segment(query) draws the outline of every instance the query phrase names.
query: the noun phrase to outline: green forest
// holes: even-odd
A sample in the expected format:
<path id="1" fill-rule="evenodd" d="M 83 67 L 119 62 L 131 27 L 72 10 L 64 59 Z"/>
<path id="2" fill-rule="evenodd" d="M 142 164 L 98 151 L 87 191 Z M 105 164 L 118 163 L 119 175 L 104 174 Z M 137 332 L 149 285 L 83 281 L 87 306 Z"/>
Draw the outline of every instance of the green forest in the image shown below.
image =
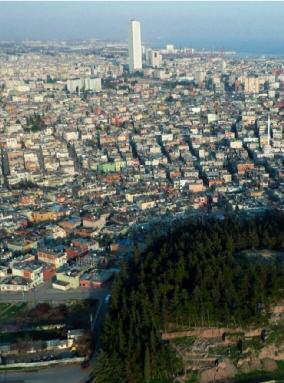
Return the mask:
<path id="1" fill-rule="evenodd" d="M 97 383 L 114 383 L 123 382 L 136 383 L 172 382 L 181 369 L 181 363 L 169 345 L 161 339 L 161 334 L 170 323 L 185 323 L 191 326 L 245 326 L 263 324 L 268 320 L 268 305 L 283 297 L 284 261 L 280 257 L 267 261 L 248 257 L 243 250 L 250 249 L 263 249 L 284 250 L 284 217 L 282 213 L 272 212 L 252 218 L 229 217 L 221 220 L 210 218 L 193 222 L 189 221 L 178 226 L 167 235 L 158 237 L 142 254 L 137 249 L 130 261 L 122 265 L 120 274 L 114 282 L 109 312 L 104 323 L 100 340 L 101 349 L 94 365 L 94 371 Z"/>

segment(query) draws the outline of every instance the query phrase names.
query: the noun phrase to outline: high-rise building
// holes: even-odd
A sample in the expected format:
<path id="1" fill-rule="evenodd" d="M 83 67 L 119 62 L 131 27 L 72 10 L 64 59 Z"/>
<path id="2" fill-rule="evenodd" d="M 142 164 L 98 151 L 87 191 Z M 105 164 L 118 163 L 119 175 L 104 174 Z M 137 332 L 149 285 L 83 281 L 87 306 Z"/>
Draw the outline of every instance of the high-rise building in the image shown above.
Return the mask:
<path id="1" fill-rule="evenodd" d="M 254 76 L 248 76 L 250 77 L 245 77 L 244 82 L 244 89 L 245 93 L 259 93 L 259 78 Z"/>
<path id="2" fill-rule="evenodd" d="M 146 64 L 154 68 L 160 68 L 162 64 L 162 56 L 158 50 L 153 50 L 150 48 L 146 50 L 145 53 Z"/>
<path id="3" fill-rule="evenodd" d="M 153 68 L 157 68 L 161 67 L 162 61 L 162 57 L 159 51 L 155 50 L 152 50 L 150 56 L 150 64 Z"/>
<path id="4" fill-rule="evenodd" d="M 201 83 L 205 81 L 206 76 L 206 72 L 201 70 L 197 70 L 199 71 L 196 71 L 194 77 L 195 77 L 195 81 L 198 83 Z"/>
<path id="5" fill-rule="evenodd" d="M 142 68 L 142 56 L 141 37 L 140 22 L 135 20 L 131 20 L 130 22 L 129 35 L 129 68 L 130 72 L 140 71 Z"/>

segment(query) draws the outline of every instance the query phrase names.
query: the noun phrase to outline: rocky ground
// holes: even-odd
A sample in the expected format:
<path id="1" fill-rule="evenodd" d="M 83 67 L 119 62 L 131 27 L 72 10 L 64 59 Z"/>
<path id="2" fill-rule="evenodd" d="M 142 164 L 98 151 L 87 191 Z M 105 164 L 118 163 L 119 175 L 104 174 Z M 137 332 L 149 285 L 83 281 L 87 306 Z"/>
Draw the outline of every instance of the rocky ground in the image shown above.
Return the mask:
<path id="1" fill-rule="evenodd" d="M 239 327 L 235 328 L 219 328 L 215 327 L 183 329 L 176 331 L 172 331 L 162 334 L 163 339 L 170 341 L 176 352 L 182 359 L 184 367 L 184 374 L 178 378 L 179 382 L 193 381 L 187 378 L 194 372 L 194 380 L 204 383 L 231 381 L 249 382 L 254 381 L 258 381 L 259 379 L 246 380 L 246 377 L 253 376 L 254 373 L 262 378 L 279 376 L 284 378 L 284 304 L 280 303 L 272 308 L 269 323 L 265 326 L 256 328 L 244 329 Z"/>

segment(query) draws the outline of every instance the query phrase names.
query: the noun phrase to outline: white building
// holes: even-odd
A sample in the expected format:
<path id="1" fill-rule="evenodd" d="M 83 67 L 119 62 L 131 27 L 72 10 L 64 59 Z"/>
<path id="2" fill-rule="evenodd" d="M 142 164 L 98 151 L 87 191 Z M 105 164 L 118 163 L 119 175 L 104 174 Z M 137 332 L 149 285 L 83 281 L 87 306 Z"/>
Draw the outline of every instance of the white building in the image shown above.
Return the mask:
<path id="1" fill-rule="evenodd" d="M 175 49 L 174 50 L 174 45 L 172 44 L 168 44 L 167 43 L 166 48 L 167 53 L 174 53 Z"/>
<path id="2" fill-rule="evenodd" d="M 71 93 L 79 92 L 83 87 L 83 79 L 77 78 L 75 79 L 71 79 L 67 80 L 67 90 Z"/>
<path id="3" fill-rule="evenodd" d="M 195 80 L 197 83 L 201 83 L 201 82 L 205 81 L 206 76 L 206 72 L 201 70 L 199 70 L 195 72 Z"/>
<path id="4" fill-rule="evenodd" d="M 85 90 L 89 90 L 97 92 L 100 92 L 102 87 L 101 84 L 101 78 L 86 78 L 85 81 L 84 86 Z"/>
<path id="5" fill-rule="evenodd" d="M 147 64 L 154 68 L 160 68 L 162 63 L 162 57 L 159 51 L 157 50 L 148 49 L 146 53 L 147 53 L 146 58 Z"/>
<path id="6" fill-rule="evenodd" d="M 130 22 L 129 35 L 129 68 L 130 72 L 140 71 L 142 68 L 142 54 L 141 37 L 140 22 L 135 20 L 131 20 Z"/>
<path id="7" fill-rule="evenodd" d="M 101 78 L 92 78 L 89 77 L 85 78 L 81 78 L 71 79 L 67 80 L 67 90 L 71 93 L 80 92 L 78 91 L 87 90 L 98 92 L 101 91 Z"/>

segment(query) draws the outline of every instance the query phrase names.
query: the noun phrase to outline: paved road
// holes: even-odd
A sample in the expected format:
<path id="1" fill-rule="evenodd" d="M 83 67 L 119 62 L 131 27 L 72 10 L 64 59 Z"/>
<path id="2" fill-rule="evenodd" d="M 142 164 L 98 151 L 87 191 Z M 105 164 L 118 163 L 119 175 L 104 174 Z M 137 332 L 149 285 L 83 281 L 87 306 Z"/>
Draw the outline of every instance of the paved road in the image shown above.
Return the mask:
<path id="1" fill-rule="evenodd" d="M 69 291 L 62 291 L 50 288 L 40 287 L 24 293 L 20 292 L 1 292 L 0 297 L 0 302 L 35 302 L 52 301 L 64 301 L 76 299 L 96 299 L 100 300 L 104 298 L 108 294 L 108 290 L 104 288 L 93 289 L 89 289 L 83 288 L 73 289 Z"/>
<path id="2" fill-rule="evenodd" d="M 18 371 L 14 371 L 0 372 L 0 383 L 12 383 L 17 381 L 22 380 L 26 383 L 76 383 L 80 383 L 86 381 L 90 373 L 90 369 L 81 370 L 80 365 L 76 364 L 68 366 L 54 366 L 36 371 Z"/>

